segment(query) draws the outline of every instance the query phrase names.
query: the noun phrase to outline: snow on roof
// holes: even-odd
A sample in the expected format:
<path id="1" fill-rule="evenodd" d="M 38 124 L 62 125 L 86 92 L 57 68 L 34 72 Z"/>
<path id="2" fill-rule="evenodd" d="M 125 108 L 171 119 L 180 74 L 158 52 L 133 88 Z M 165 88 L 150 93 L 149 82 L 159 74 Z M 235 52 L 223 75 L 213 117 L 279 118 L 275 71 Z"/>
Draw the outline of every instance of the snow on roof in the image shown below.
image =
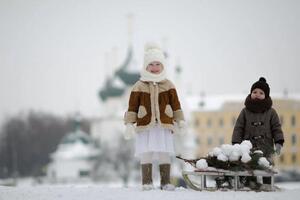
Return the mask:
<path id="1" fill-rule="evenodd" d="M 61 143 L 58 147 L 57 151 L 52 154 L 51 157 L 54 159 L 62 159 L 66 160 L 71 159 L 85 159 L 90 158 L 96 156 L 99 152 L 100 151 L 93 146 L 85 144 L 79 141 L 74 142 L 76 143 L 62 144 Z"/>
<path id="2" fill-rule="evenodd" d="M 89 144 L 93 143 L 92 138 L 86 133 L 80 129 L 78 129 L 73 132 L 69 133 L 65 136 L 63 138 L 61 141 L 62 144 L 73 143 L 77 142 L 75 141 L 80 141 L 84 143 Z"/>
<path id="3" fill-rule="evenodd" d="M 125 85 L 121 80 L 119 77 L 116 77 L 113 79 L 112 86 L 119 88 L 124 88 L 125 86 Z"/>
<path id="4" fill-rule="evenodd" d="M 204 111 L 210 111 L 217 110 L 221 109 L 221 108 L 225 102 L 229 101 L 233 101 L 238 102 L 244 101 L 246 95 L 242 94 L 236 94 L 234 95 L 212 95 L 201 97 L 200 95 L 198 96 L 189 96 L 184 99 L 185 105 L 184 103 L 184 107 L 190 111 L 195 111 L 199 110 Z"/>
<path id="5" fill-rule="evenodd" d="M 228 102 L 244 103 L 245 98 L 249 94 L 223 94 L 225 95 L 211 94 L 213 95 L 209 95 L 203 96 L 197 95 L 186 96 L 183 100 L 183 105 L 185 110 L 192 111 L 211 111 L 220 110 L 225 103 Z M 271 95 L 271 96 L 273 100 L 276 99 L 289 99 L 300 100 L 300 94 L 292 94 L 288 96 L 288 98 L 283 96 L 283 94 L 275 93 Z"/>
<path id="6" fill-rule="evenodd" d="M 68 134 L 63 138 L 57 149 L 51 156 L 54 159 L 84 159 L 96 156 L 99 152 L 99 149 L 96 148 L 92 138 L 86 133 L 79 129 L 75 130 L 77 131 Z"/>

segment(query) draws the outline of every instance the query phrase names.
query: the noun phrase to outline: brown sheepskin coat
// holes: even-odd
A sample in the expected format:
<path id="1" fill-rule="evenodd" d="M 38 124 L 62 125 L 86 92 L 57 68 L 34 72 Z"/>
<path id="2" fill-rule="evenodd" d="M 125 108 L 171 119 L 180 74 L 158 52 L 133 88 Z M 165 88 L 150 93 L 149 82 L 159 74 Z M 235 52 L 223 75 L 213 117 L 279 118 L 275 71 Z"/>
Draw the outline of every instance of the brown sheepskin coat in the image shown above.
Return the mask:
<path id="1" fill-rule="evenodd" d="M 139 132 L 147 129 L 153 127 L 155 123 L 159 123 L 163 127 L 174 131 L 174 121 L 184 120 L 183 112 L 182 112 L 180 103 L 177 94 L 175 87 L 168 79 L 157 83 L 149 82 L 137 81 L 132 90 L 130 96 L 129 102 L 129 106 L 124 118 L 125 123 L 136 123 L 136 130 Z"/>

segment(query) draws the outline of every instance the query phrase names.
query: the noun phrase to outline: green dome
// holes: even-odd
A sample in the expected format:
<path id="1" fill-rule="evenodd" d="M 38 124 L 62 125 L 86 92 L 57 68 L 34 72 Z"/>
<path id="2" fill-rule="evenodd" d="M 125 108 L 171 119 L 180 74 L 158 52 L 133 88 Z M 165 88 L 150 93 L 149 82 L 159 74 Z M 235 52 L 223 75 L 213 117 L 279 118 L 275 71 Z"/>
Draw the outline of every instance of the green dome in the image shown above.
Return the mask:
<path id="1" fill-rule="evenodd" d="M 63 137 L 61 141 L 61 144 L 73 144 L 77 142 L 82 142 L 84 144 L 94 144 L 94 143 L 91 137 L 86 133 L 79 129 L 74 132 L 72 132 Z"/>
<path id="2" fill-rule="evenodd" d="M 108 99 L 112 97 L 119 97 L 123 95 L 126 89 L 126 87 L 131 86 L 139 80 L 140 74 L 136 72 L 132 72 L 128 71 L 128 66 L 132 63 L 133 57 L 133 50 L 131 46 L 128 49 L 126 58 L 117 71 L 115 71 L 114 75 L 106 81 L 105 85 L 98 93 L 99 97 L 102 101 L 106 101 Z M 113 85 L 113 81 L 117 79 L 119 79 L 123 82 L 124 86 L 122 87 L 118 87 Z"/>

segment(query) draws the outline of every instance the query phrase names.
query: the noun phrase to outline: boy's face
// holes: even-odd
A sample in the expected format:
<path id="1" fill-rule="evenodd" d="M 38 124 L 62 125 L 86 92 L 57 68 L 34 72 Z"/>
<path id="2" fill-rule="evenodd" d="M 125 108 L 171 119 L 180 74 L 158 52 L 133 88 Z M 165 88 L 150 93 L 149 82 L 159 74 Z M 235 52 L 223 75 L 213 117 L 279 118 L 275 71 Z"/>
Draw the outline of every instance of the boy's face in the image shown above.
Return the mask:
<path id="1" fill-rule="evenodd" d="M 162 64 L 160 62 L 154 61 L 155 62 L 151 62 L 150 65 L 149 63 L 146 69 L 148 71 L 154 74 L 158 74 L 161 73 L 161 72 L 163 68 Z"/>
<path id="2" fill-rule="evenodd" d="M 265 95 L 264 91 L 258 88 L 257 88 L 253 90 L 251 94 L 251 99 L 261 99 L 259 100 L 265 99 Z"/>

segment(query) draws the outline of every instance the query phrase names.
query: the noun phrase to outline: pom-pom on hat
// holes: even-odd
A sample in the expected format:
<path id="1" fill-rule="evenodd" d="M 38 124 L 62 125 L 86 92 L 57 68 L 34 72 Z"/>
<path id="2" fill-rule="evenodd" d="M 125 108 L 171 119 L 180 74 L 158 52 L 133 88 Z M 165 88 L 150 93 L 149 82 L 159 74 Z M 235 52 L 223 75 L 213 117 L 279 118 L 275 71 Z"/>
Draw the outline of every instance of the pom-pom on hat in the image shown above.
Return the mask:
<path id="1" fill-rule="evenodd" d="M 265 97 L 269 97 L 270 91 L 270 90 L 269 86 L 265 78 L 264 77 L 260 77 L 259 80 L 252 85 L 250 93 L 252 93 L 253 90 L 257 88 L 258 88 L 264 91 L 265 95 Z"/>

